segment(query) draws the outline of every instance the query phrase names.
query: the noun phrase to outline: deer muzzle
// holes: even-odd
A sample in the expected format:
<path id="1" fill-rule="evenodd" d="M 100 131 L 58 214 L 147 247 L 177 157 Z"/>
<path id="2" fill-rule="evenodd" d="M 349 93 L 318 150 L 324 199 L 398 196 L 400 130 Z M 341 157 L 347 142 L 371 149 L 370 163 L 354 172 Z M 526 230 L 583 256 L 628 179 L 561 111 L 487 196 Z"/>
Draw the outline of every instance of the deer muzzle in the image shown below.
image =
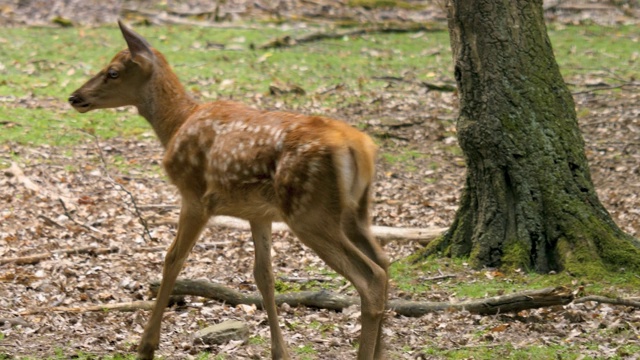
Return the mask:
<path id="1" fill-rule="evenodd" d="M 68 100 L 70 105 L 79 112 L 83 113 L 89 111 L 90 109 L 90 103 L 88 102 L 81 96 L 76 93 L 73 93 L 69 98 Z"/>

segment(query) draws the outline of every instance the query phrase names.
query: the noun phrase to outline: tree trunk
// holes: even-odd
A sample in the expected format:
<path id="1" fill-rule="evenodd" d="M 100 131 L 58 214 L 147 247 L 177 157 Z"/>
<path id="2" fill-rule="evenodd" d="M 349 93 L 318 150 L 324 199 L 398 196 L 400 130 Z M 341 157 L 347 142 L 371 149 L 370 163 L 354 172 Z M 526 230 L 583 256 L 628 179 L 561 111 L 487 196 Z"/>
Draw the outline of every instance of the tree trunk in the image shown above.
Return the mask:
<path id="1" fill-rule="evenodd" d="M 468 256 L 475 266 L 521 267 L 541 272 L 564 269 L 578 273 L 625 268 L 629 270 L 640 269 L 640 242 L 622 232 L 616 225 L 598 199 L 592 183 L 584 149 L 584 141 L 579 130 L 572 97 L 560 74 L 545 27 L 541 0 L 484 1 L 450 0 L 448 4 L 448 22 L 460 102 L 460 112 L 457 122 L 458 138 L 468 166 L 466 182 L 458 212 L 450 229 L 440 240 L 429 245 L 427 253 L 439 251 L 451 256 Z"/>

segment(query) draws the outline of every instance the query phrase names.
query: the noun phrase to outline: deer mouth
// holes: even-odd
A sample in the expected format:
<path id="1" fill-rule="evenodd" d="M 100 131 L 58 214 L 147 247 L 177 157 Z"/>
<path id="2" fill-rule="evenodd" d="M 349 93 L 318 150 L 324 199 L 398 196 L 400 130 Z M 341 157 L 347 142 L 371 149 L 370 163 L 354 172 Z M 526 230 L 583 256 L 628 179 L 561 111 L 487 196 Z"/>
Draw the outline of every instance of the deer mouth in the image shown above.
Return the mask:
<path id="1" fill-rule="evenodd" d="M 70 105 L 79 112 L 82 113 L 86 112 L 90 110 L 91 104 L 85 100 L 80 96 L 76 94 L 72 94 L 69 98 L 68 100 Z"/>

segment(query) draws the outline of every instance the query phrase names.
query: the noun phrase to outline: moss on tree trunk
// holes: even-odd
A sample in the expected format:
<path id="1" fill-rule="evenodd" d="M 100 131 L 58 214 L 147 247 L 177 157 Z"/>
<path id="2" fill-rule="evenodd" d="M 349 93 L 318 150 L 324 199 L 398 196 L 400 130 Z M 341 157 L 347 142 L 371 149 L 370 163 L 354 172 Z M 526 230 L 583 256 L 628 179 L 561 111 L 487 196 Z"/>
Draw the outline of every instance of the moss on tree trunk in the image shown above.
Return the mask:
<path id="1" fill-rule="evenodd" d="M 487 0 L 477 1 L 453 0 L 448 3 L 450 37 L 460 98 L 460 113 L 457 123 L 458 137 L 468 165 L 466 182 L 458 212 L 449 232 L 429 247 L 428 252 L 440 251 L 451 256 L 468 256 L 475 266 L 521 267 L 541 272 L 566 269 L 574 273 L 599 272 L 606 269 L 640 269 L 640 242 L 622 232 L 616 225 L 598 199 L 592 183 L 584 148 L 584 141 L 579 130 L 572 97 L 560 74 L 543 19 L 542 1 L 519 0 L 509 1 Z"/>

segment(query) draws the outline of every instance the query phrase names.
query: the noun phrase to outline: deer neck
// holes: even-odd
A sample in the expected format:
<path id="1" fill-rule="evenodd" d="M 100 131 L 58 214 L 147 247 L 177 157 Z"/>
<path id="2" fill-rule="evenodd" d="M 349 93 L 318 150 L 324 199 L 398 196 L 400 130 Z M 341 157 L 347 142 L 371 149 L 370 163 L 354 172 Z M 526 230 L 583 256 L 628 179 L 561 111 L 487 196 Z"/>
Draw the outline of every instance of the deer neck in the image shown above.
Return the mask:
<path id="1" fill-rule="evenodd" d="M 152 126 L 164 148 L 165 148 L 177 131 L 194 111 L 198 104 L 186 91 L 176 75 L 171 69 L 156 69 L 151 77 L 149 81 L 147 90 L 143 96 L 137 108 L 140 115 L 144 117 Z"/>

